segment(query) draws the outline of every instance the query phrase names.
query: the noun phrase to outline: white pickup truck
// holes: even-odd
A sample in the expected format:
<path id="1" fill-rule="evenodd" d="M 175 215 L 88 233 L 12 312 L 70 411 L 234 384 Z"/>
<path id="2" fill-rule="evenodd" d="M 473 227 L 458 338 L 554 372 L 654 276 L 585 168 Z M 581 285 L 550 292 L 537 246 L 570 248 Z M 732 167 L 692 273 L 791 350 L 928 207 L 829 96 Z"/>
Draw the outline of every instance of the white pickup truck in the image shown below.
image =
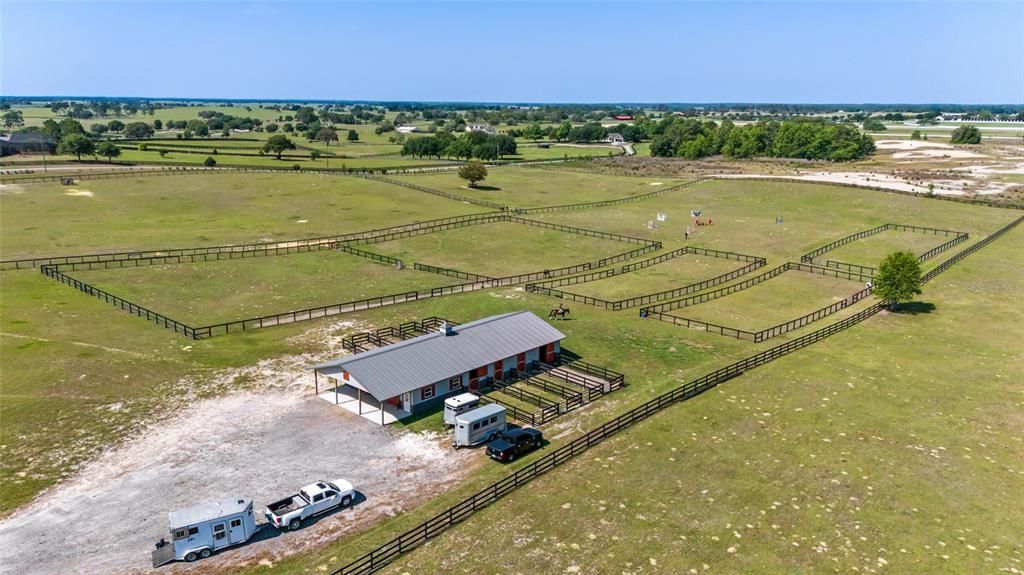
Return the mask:
<path id="1" fill-rule="evenodd" d="M 265 511 L 265 515 L 269 523 L 280 529 L 296 530 L 300 528 L 303 521 L 311 517 L 338 507 L 347 507 L 353 502 L 355 494 L 353 487 L 348 481 L 339 479 L 332 481 L 320 481 L 302 488 L 297 494 L 268 505 Z"/>

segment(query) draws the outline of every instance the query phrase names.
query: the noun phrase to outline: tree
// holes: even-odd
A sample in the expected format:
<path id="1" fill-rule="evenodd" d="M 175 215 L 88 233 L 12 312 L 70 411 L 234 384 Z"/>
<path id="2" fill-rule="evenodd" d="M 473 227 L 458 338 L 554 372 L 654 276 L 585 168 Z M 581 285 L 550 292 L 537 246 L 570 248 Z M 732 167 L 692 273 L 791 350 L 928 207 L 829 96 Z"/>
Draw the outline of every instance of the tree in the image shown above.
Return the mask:
<path id="1" fill-rule="evenodd" d="M 109 131 L 117 133 L 125 129 L 125 124 L 122 122 L 117 120 L 113 120 L 108 122 L 107 126 Z"/>
<path id="2" fill-rule="evenodd" d="M 902 251 L 889 254 L 881 263 L 875 280 L 874 293 L 884 299 L 893 300 L 893 311 L 902 303 L 911 301 L 914 295 L 922 293 L 921 288 L 922 282 L 920 264 L 917 258 L 912 252 Z"/>
<path id="3" fill-rule="evenodd" d="M 12 110 L 4 113 L 2 117 L 2 123 L 5 128 L 16 128 L 24 125 L 23 114 L 21 110 Z"/>
<path id="4" fill-rule="evenodd" d="M 523 135 L 524 138 L 536 141 L 544 137 L 544 133 L 540 125 L 537 122 L 529 124 L 524 130 Z"/>
<path id="5" fill-rule="evenodd" d="M 204 166 L 209 167 L 215 167 L 217 162 L 216 161 L 212 156 L 208 156 L 204 161 Z"/>
<path id="6" fill-rule="evenodd" d="M 86 131 L 78 121 L 71 118 L 66 118 L 59 123 L 61 139 L 62 138 L 72 135 L 85 135 Z"/>
<path id="7" fill-rule="evenodd" d="M 313 161 L 317 161 L 322 155 L 322 153 L 318 150 L 313 150 L 310 152 L 310 156 Z"/>
<path id="8" fill-rule="evenodd" d="M 263 147 L 263 151 L 269 153 L 274 153 L 279 161 L 283 151 L 296 149 L 296 146 L 293 141 L 286 136 L 281 134 L 270 136 Z"/>
<path id="9" fill-rule="evenodd" d="M 109 141 L 105 141 L 98 145 L 95 152 L 100 155 L 108 158 L 108 163 L 112 163 L 112 158 L 117 157 L 121 155 L 121 149 L 113 143 Z"/>
<path id="10" fill-rule="evenodd" d="M 475 187 L 477 182 L 484 180 L 488 174 L 486 166 L 480 162 L 476 161 L 470 161 L 459 168 L 458 173 L 459 177 L 468 181 L 470 187 Z"/>
<path id="11" fill-rule="evenodd" d="M 269 133 L 273 133 L 277 131 L 279 129 L 279 125 L 275 123 L 270 123 L 265 126 L 265 130 Z"/>
<path id="12" fill-rule="evenodd" d="M 359 135 L 357 131 L 353 129 L 349 129 L 347 135 L 347 141 L 352 142 L 359 141 Z"/>
<path id="13" fill-rule="evenodd" d="M 325 145 L 329 146 L 331 142 L 338 142 L 339 138 L 337 132 L 332 128 L 324 127 L 315 132 L 315 139 L 325 143 Z"/>
<path id="14" fill-rule="evenodd" d="M 125 138 L 134 139 L 142 139 L 152 137 L 154 133 L 154 129 L 150 125 L 143 122 L 133 122 L 124 126 L 123 131 Z"/>
<path id="15" fill-rule="evenodd" d="M 920 130 L 914 130 L 911 135 L 910 138 L 912 140 L 921 140 L 922 138 L 922 134 Z"/>
<path id="16" fill-rule="evenodd" d="M 563 121 L 558 127 L 555 132 L 554 136 L 557 141 L 561 141 L 566 140 L 569 136 L 573 128 L 571 123 L 567 121 Z"/>
<path id="17" fill-rule="evenodd" d="M 108 131 L 108 126 L 105 124 L 92 124 L 89 131 L 98 136 L 102 135 Z"/>
<path id="18" fill-rule="evenodd" d="M 951 134 L 951 143 L 956 144 L 979 144 L 981 141 L 981 134 L 979 129 L 974 126 L 963 125 L 953 130 Z"/>
<path id="19" fill-rule="evenodd" d="M 153 126 L 155 130 L 159 130 L 163 129 L 163 124 L 161 120 L 159 119 L 154 119 L 153 124 Z"/>
<path id="20" fill-rule="evenodd" d="M 95 150 L 95 145 L 93 141 L 84 135 L 78 134 L 72 134 L 62 138 L 58 149 L 58 153 L 63 154 L 75 154 L 80 162 L 82 154 L 92 154 Z"/>
<path id="21" fill-rule="evenodd" d="M 874 132 L 883 131 L 887 130 L 887 129 L 883 122 L 877 118 L 867 118 L 863 123 L 863 127 L 866 131 L 870 131 Z"/>

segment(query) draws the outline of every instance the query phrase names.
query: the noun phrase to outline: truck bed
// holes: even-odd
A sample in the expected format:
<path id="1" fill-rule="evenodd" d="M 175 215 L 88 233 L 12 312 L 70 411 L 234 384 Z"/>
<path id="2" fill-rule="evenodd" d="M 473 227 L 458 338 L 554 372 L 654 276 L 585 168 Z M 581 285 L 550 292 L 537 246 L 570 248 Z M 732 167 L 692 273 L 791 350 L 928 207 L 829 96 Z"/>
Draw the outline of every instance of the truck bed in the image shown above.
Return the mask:
<path id="1" fill-rule="evenodd" d="M 297 494 L 289 497 L 268 505 L 269 510 L 276 515 L 281 516 L 303 507 L 307 505 L 306 501 Z"/>

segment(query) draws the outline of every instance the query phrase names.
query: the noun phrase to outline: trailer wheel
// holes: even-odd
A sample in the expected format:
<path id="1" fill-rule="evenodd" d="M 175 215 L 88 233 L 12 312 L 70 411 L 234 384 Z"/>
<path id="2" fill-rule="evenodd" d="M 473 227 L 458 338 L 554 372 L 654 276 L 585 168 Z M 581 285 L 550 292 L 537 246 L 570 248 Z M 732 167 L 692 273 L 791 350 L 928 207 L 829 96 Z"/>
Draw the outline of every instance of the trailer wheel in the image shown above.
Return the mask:
<path id="1" fill-rule="evenodd" d="M 348 507 L 352 502 L 352 497 L 347 495 L 346 494 L 341 501 L 341 507 Z"/>
<path id="2" fill-rule="evenodd" d="M 301 520 L 300 518 L 296 518 L 289 522 L 288 527 L 290 531 L 294 531 L 298 530 L 301 526 Z"/>
<path id="3" fill-rule="evenodd" d="M 204 559 L 208 558 L 213 554 L 212 550 L 208 548 L 205 548 L 200 551 L 200 557 Z"/>
<path id="4" fill-rule="evenodd" d="M 189 562 L 193 562 L 197 560 L 198 559 L 198 555 L 196 552 L 192 551 L 187 553 L 184 557 L 184 561 Z"/>

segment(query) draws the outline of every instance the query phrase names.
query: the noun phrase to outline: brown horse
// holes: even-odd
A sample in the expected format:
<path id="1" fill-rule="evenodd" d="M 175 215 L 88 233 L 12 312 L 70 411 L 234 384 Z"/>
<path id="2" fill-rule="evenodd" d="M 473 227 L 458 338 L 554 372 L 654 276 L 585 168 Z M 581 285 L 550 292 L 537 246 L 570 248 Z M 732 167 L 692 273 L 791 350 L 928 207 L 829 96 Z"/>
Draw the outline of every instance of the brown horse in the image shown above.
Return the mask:
<path id="1" fill-rule="evenodd" d="M 549 313 L 548 319 L 566 319 L 570 312 L 569 308 L 565 307 L 560 304 L 559 308 L 552 309 Z"/>

